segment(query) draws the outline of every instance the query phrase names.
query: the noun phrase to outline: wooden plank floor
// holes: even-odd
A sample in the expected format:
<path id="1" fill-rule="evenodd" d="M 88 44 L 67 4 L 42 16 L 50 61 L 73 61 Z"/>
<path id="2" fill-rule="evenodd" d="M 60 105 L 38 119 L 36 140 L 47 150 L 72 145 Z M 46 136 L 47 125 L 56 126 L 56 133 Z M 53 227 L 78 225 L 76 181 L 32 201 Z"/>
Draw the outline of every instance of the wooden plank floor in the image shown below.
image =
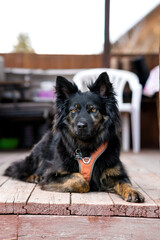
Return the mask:
<path id="1" fill-rule="evenodd" d="M 0 152 L 0 240 L 39 240 L 43 239 L 52 240 L 56 240 L 67 239 L 76 240 L 96 239 L 100 240 L 104 239 L 127 240 L 151 240 L 149 239 L 159 240 L 160 232 L 160 153 L 157 151 L 148 152 L 141 152 L 140 154 L 122 153 L 121 158 L 127 169 L 134 185 L 138 189 L 145 195 L 146 201 L 142 204 L 128 203 L 124 201 L 118 196 L 114 194 L 102 193 L 86 193 L 86 194 L 46 192 L 41 190 L 36 184 L 26 183 L 10 179 L 6 177 L 2 176 L 5 168 L 13 161 L 23 159 L 27 154 L 27 152 Z"/>
<path id="2" fill-rule="evenodd" d="M 120 216 L 135 217 L 158 218 L 160 217 L 160 155 L 159 151 L 144 151 L 138 154 L 128 153 L 122 153 L 121 158 L 127 169 L 131 178 L 133 185 L 144 194 L 146 200 L 144 204 L 131 203 L 127 203 L 118 196 L 114 194 L 92 192 L 92 193 L 81 194 L 75 193 L 60 193 L 43 191 L 35 184 L 27 183 L 15 180 L 2 176 L 5 168 L 13 161 L 23 159 L 27 154 L 27 152 L 0 152 L 0 159 L 0 214 L 32 214 L 36 215 L 40 214 L 49 215 L 62 215 L 97 216 Z"/>

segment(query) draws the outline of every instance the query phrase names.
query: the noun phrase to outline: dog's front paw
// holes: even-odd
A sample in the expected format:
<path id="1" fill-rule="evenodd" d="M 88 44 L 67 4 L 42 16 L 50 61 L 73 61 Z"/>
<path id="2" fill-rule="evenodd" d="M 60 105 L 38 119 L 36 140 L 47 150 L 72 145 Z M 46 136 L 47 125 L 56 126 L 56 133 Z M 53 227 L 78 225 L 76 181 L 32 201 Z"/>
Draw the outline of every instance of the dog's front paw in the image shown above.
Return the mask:
<path id="1" fill-rule="evenodd" d="M 34 174 L 32 175 L 30 175 L 26 180 L 27 182 L 32 183 L 39 183 L 41 180 L 41 176 Z"/>
<path id="2" fill-rule="evenodd" d="M 145 199 L 144 197 L 140 192 L 133 188 L 130 188 L 125 191 L 124 192 L 122 196 L 124 199 L 125 200 L 128 202 L 141 203 L 143 203 Z"/>
<path id="3" fill-rule="evenodd" d="M 120 195 L 122 198 L 128 202 L 141 203 L 143 203 L 145 199 L 141 193 L 134 188 L 132 186 L 130 183 L 119 183 L 119 182 L 115 185 L 115 189 L 114 187 L 116 193 Z"/>

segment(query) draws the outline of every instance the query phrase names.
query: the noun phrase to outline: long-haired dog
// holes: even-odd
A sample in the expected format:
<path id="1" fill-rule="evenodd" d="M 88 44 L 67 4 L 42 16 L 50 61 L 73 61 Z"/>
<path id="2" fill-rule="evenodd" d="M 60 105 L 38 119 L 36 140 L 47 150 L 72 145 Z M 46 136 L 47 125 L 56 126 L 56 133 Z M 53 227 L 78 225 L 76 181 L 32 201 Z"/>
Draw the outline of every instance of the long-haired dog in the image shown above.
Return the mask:
<path id="1" fill-rule="evenodd" d="M 89 86 L 90 91 L 82 93 L 78 90 L 77 86 L 66 79 L 62 77 L 57 77 L 56 88 L 57 95 L 56 106 L 56 114 L 52 131 L 48 131 L 38 144 L 34 146 L 30 154 L 23 161 L 14 163 L 5 170 L 5 175 L 24 181 L 39 183 L 44 190 L 66 192 L 75 192 L 82 193 L 90 191 L 101 191 L 114 192 L 118 194 L 125 200 L 131 202 L 143 202 L 144 198 L 140 192 L 133 188 L 125 169 L 119 158 L 120 152 L 120 140 L 119 136 L 120 124 L 120 118 L 114 91 L 108 76 L 104 71 L 94 83 Z"/>

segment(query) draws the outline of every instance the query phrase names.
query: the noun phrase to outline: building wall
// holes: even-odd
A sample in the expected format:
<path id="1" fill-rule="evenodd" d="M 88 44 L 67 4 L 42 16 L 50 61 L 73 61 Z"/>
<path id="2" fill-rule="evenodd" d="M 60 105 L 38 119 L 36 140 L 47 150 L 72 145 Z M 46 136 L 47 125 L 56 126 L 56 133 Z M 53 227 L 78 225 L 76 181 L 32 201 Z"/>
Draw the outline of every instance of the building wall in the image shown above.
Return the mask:
<path id="1" fill-rule="evenodd" d="M 51 55 L 35 54 L 27 53 L 29 54 L 21 53 L 10 53 L 6 54 L 0 54 L 0 55 L 4 57 L 5 61 L 5 65 L 6 67 L 17 68 L 22 68 L 41 69 L 68 69 L 85 68 L 102 67 L 103 65 L 103 55 Z"/>

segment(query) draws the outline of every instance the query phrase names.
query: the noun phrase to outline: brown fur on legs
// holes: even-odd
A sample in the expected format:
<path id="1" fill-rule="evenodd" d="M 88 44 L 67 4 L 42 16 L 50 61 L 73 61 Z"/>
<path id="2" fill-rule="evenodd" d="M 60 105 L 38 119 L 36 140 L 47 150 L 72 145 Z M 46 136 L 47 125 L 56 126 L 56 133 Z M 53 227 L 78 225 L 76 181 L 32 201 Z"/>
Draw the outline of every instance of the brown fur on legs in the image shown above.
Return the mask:
<path id="1" fill-rule="evenodd" d="M 89 184 L 80 173 L 74 173 L 72 174 L 63 177 L 62 176 L 60 181 L 54 181 L 50 183 L 42 185 L 41 188 L 44 190 L 50 191 L 65 192 L 71 192 L 84 193 L 89 192 L 90 189 Z"/>
<path id="2" fill-rule="evenodd" d="M 34 174 L 32 175 L 30 175 L 26 180 L 26 182 L 35 183 L 39 183 L 41 180 L 41 176 Z"/>
<path id="3" fill-rule="evenodd" d="M 142 194 L 131 186 L 131 184 L 127 183 L 123 183 L 117 182 L 114 188 L 115 192 L 120 195 L 123 199 L 129 202 L 144 202 L 144 198 Z"/>

